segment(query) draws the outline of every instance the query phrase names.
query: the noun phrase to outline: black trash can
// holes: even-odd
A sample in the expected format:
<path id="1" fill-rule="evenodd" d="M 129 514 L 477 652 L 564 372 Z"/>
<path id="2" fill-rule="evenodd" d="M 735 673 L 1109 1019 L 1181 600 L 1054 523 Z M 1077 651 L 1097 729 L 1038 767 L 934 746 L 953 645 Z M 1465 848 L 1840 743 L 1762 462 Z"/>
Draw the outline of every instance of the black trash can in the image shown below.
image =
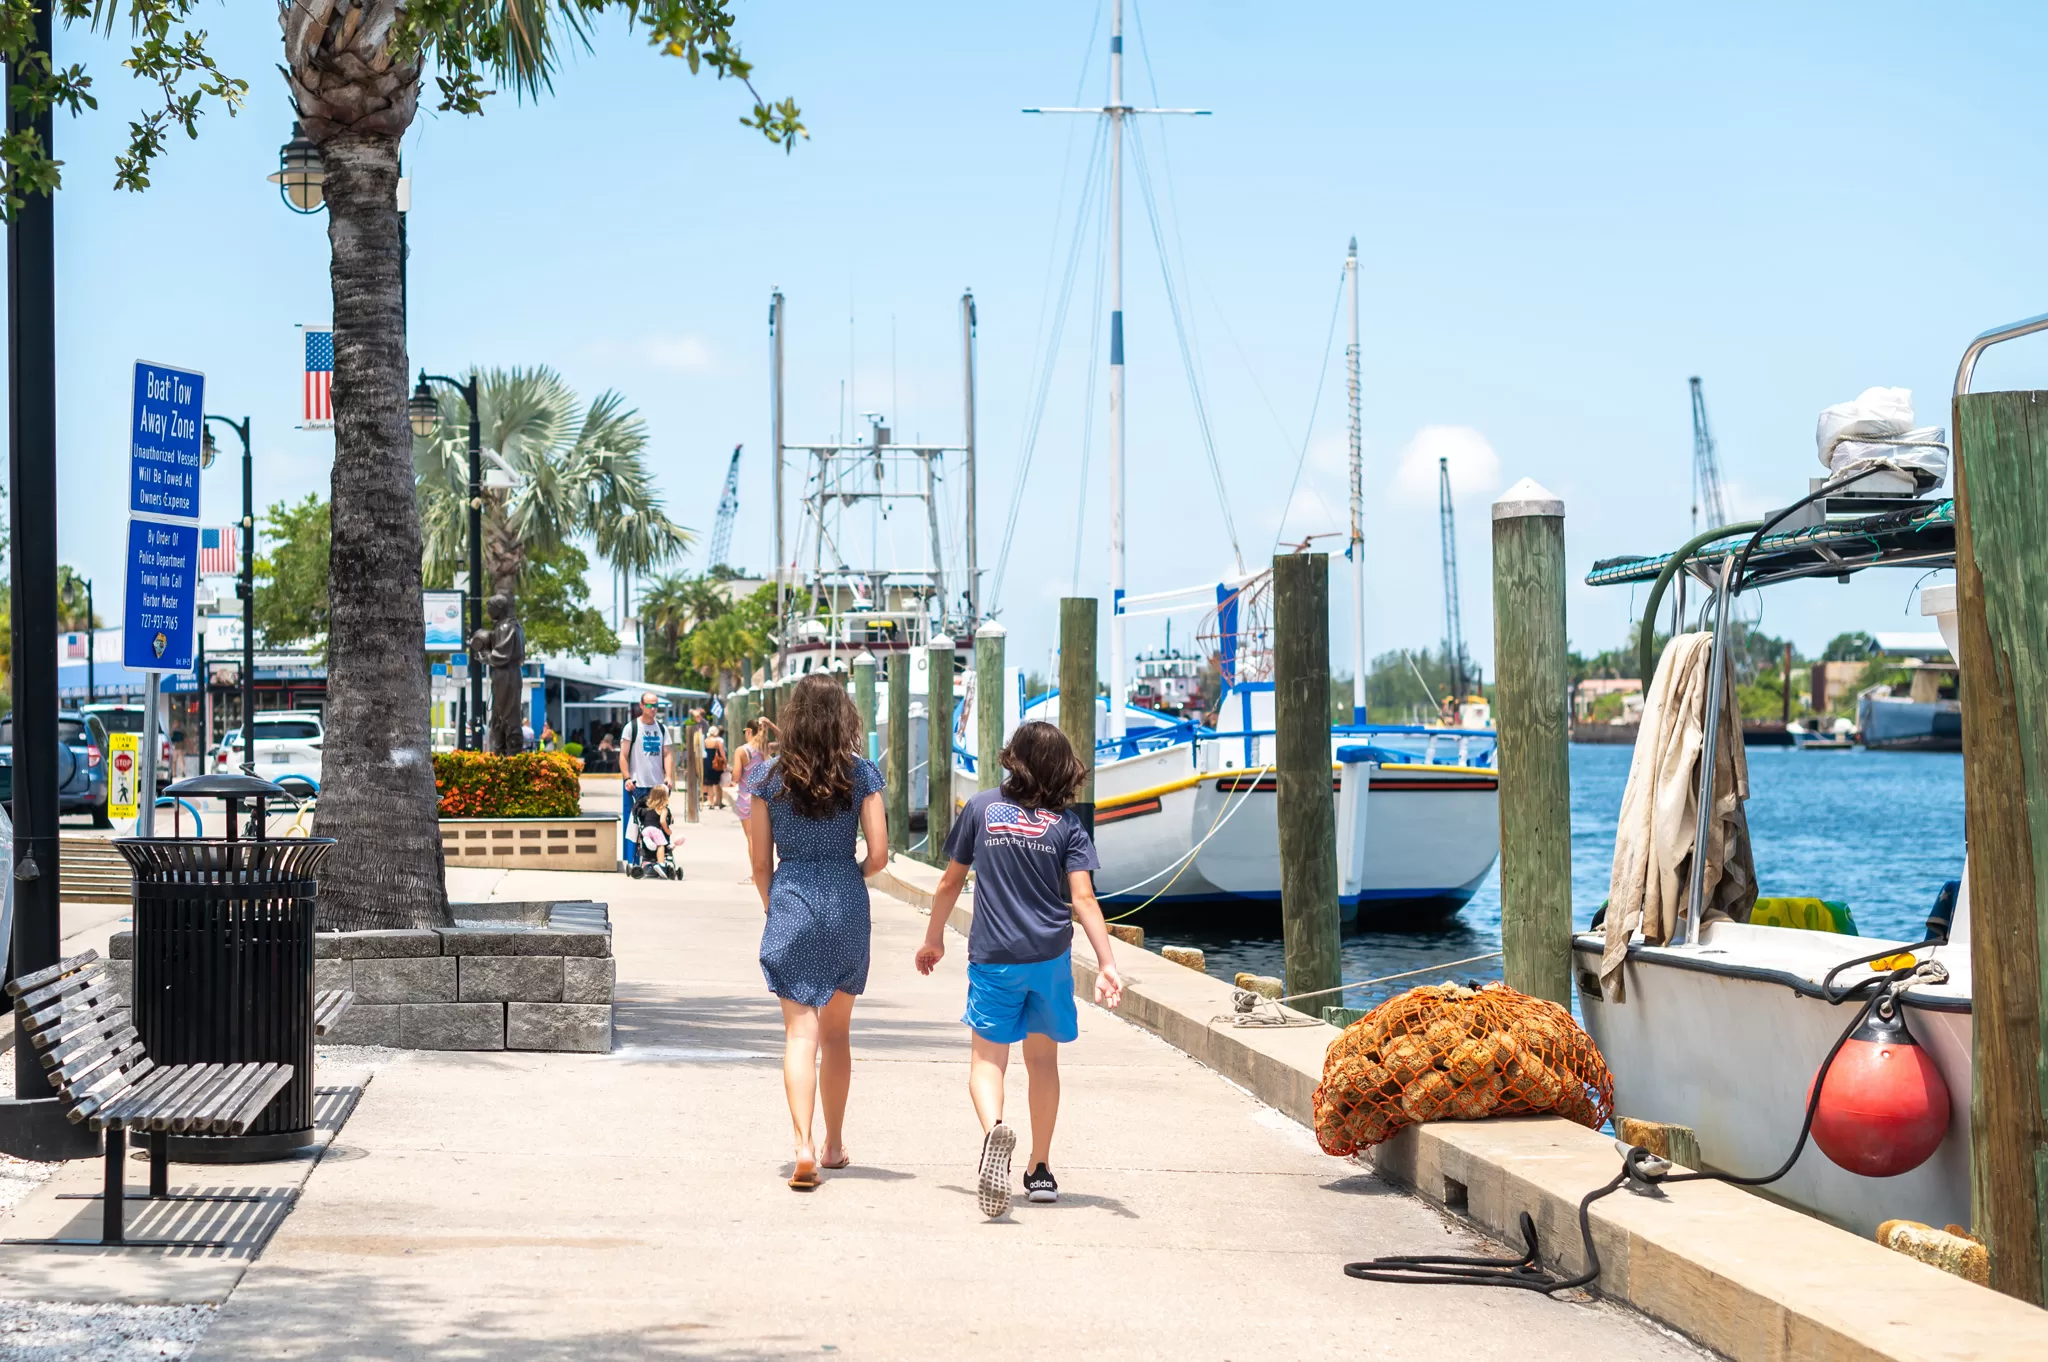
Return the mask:
<path id="1" fill-rule="evenodd" d="M 282 1157 L 313 1142 L 313 945 L 317 874 L 335 844 L 331 838 L 262 839 L 262 813 L 268 800 L 286 795 L 280 786 L 251 776 L 222 774 L 191 778 L 166 787 L 166 795 L 226 799 L 229 808 L 226 839 L 115 839 L 134 872 L 132 1021 L 151 1059 L 160 1065 L 272 1062 L 293 1065 L 295 1075 L 243 1136 L 172 1136 L 172 1157 L 186 1162 L 247 1162 Z M 241 801 L 255 800 L 254 841 L 235 838 Z"/>

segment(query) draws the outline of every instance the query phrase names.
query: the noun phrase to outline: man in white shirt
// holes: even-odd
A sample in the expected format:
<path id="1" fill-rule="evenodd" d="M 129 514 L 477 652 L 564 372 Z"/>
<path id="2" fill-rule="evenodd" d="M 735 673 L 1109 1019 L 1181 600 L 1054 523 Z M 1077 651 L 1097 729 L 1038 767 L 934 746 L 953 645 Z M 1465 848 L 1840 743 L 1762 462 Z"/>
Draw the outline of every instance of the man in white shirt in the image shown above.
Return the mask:
<path id="1" fill-rule="evenodd" d="M 621 751 L 625 788 L 637 806 L 654 787 L 664 785 L 675 789 L 674 765 L 675 754 L 660 716 L 658 698 L 651 692 L 641 695 L 639 714 L 626 727 L 621 736 Z"/>

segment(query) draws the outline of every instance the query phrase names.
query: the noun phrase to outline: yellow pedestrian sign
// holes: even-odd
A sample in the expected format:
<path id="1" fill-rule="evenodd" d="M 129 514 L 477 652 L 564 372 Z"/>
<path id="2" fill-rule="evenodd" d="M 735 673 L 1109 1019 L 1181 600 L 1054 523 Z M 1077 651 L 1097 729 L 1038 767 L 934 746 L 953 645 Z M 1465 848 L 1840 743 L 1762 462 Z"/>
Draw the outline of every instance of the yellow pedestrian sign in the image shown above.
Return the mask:
<path id="1" fill-rule="evenodd" d="M 139 735 L 131 733 L 109 733 L 109 748 L 108 818 L 113 819 L 135 819 L 138 813 L 138 793 L 140 777 L 139 748 Z"/>

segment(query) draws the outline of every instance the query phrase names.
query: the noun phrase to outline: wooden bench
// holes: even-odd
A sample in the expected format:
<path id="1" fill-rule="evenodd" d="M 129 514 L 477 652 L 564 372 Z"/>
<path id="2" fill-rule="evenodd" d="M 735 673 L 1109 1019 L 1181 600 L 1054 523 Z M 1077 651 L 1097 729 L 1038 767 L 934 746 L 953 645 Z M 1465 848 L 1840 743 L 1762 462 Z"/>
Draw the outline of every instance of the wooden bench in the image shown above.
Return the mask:
<path id="1" fill-rule="evenodd" d="M 291 1065 L 272 1063 L 158 1065 L 148 1057 L 104 961 L 90 950 L 6 984 L 13 1001 L 18 1044 L 33 1046 L 71 1120 L 104 1135 L 104 1193 L 70 1195 L 103 1200 L 102 1236 L 99 1240 L 68 1238 L 6 1239 L 11 1244 L 211 1248 L 233 1247 L 228 1241 L 171 1239 L 130 1240 L 125 1233 L 125 1201 L 238 1202 L 267 1200 L 264 1196 L 172 1194 L 168 1190 L 169 1135 L 242 1135 L 293 1076 Z M 150 1182 L 147 1196 L 126 1193 L 123 1167 L 129 1130 L 146 1132 L 150 1157 Z M 346 993 L 332 1013 L 335 1017 L 354 999 Z"/>

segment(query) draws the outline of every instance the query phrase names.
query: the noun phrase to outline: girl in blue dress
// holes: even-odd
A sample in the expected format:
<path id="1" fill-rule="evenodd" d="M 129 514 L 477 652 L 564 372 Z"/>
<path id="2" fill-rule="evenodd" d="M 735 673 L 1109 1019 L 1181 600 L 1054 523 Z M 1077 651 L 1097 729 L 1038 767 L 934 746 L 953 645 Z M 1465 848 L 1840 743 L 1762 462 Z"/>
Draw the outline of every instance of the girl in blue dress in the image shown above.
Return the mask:
<path id="1" fill-rule="evenodd" d="M 751 805 L 747 818 L 754 883 L 760 891 L 767 917 L 759 958 L 768 989 L 780 999 L 785 1025 L 784 1079 L 796 1146 L 791 1188 L 808 1191 L 819 1185 L 819 1169 L 845 1168 L 849 1162 L 841 1132 L 851 1075 L 850 1018 L 854 999 L 864 990 L 869 967 L 870 921 L 866 877 L 882 870 L 889 859 L 880 770 L 862 754 L 861 721 L 839 678 L 818 672 L 799 680 L 778 715 L 781 732 L 778 756 L 751 766 L 745 779 Z M 821 1095 L 825 1129 L 822 1148 L 813 1144 L 811 1120 Z M 865 844 L 865 857 L 855 858 L 856 833 Z"/>

